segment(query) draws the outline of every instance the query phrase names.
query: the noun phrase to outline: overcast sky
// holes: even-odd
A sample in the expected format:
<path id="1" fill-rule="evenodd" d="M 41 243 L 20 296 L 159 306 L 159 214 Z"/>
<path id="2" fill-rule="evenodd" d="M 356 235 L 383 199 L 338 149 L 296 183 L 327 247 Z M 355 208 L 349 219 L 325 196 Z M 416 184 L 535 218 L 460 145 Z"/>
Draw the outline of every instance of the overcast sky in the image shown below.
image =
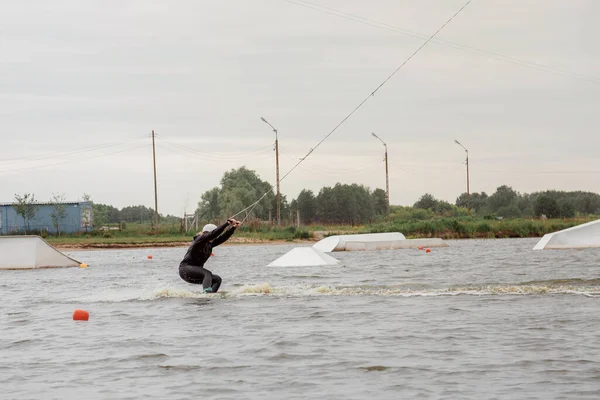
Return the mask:
<path id="1" fill-rule="evenodd" d="M 281 176 L 285 174 L 466 2 L 462 0 L 274 0 L 136 0 L 0 0 L 0 202 L 12 202 L 15 194 L 34 193 L 39 200 L 48 200 L 53 193 L 65 193 L 70 201 L 89 193 L 94 201 L 118 206 L 154 204 L 151 131 L 156 131 L 159 212 L 179 215 L 193 211 L 202 193 L 218 184 L 225 171 L 245 165 L 275 186 L 274 133 L 259 118 L 263 116 L 279 130 Z M 388 144 L 391 204 L 410 205 L 426 192 L 452 203 L 466 188 L 465 152 L 453 142 L 456 138 L 470 150 L 471 192 L 491 192 L 504 183 L 523 193 L 549 189 L 600 191 L 600 23 L 600 1 L 594 0 L 475 0 L 465 9 L 281 183 L 281 190 L 291 201 L 304 187 L 315 191 L 338 182 L 365 184 L 372 189 L 385 187 L 384 146 L 370 135 L 375 132 Z"/>

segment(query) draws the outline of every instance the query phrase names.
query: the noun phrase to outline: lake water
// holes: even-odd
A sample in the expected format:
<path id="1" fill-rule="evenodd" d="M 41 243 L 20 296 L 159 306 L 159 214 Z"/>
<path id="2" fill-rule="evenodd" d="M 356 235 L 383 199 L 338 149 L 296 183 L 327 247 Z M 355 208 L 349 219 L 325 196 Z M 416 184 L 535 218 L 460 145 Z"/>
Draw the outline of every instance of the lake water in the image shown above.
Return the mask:
<path id="1" fill-rule="evenodd" d="M 343 266 L 312 268 L 278 268 L 265 266 L 296 245 L 235 245 L 218 247 L 206 267 L 223 277 L 222 294 L 202 295 L 199 287 L 180 280 L 176 268 L 186 249 L 174 248 L 71 252 L 67 253 L 90 267 L 48 270 L 0 271 L 0 399 L 303 399 L 312 398 L 341 399 L 597 399 L 600 395 L 600 249 L 532 252 L 537 239 L 449 241 L 450 247 L 432 249 L 431 253 L 415 250 L 332 253 Z M 75 308 L 90 311 L 89 322 L 71 320 Z"/>

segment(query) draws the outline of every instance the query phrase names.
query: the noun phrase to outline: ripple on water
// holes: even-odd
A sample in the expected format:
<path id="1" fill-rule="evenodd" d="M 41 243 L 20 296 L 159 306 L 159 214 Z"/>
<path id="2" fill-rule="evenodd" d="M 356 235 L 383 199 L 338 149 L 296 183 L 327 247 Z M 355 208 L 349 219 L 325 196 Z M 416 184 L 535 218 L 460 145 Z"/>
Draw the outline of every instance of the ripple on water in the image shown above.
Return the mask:
<path id="1" fill-rule="evenodd" d="M 225 399 L 304 398 L 314 397 L 395 399 L 400 398 L 593 398 L 600 390 L 600 352 L 598 346 L 596 297 L 600 295 L 600 280 L 597 276 L 598 253 L 582 251 L 574 258 L 571 252 L 531 252 L 532 241 L 453 241 L 449 247 L 427 254 L 413 250 L 335 254 L 344 261 L 344 268 L 294 271 L 262 267 L 295 246 L 225 246 L 210 260 L 212 270 L 224 278 L 222 292 L 205 296 L 199 286 L 180 281 L 176 267 L 185 249 L 155 249 L 153 263 L 145 260 L 146 250 L 82 252 L 88 269 L 35 271 L 37 278 L 23 283 L 24 274 L 3 274 L 3 299 L 0 329 L 2 352 L 0 366 L 3 397 L 12 398 L 66 398 L 71 392 L 90 400 L 138 398 L 155 399 L 216 395 Z M 77 307 L 91 311 L 90 321 L 76 322 L 70 318 Z"/>

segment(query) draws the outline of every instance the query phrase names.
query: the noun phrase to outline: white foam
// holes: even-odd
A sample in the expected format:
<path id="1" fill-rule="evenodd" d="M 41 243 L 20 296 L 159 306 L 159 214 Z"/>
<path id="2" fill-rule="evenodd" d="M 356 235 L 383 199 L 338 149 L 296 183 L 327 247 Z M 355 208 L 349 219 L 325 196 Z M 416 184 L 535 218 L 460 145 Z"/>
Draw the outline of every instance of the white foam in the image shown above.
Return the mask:
<path id="1" fill-rule="evenodd" d="M 513 296 L 536 295 L 581 295 L 589 297 L 600 297 L 600 291 L 599 287 L 577 287 L 565 285 L 493 285 L 457 287 L 438 289 L 415 289 L 404 286 L 345 286 L 323 285 L 294 285 L 274 287 L 266 283 L 249 284 L 213 294 L 205 294 L 200 291 L 190 290 L 185 288 L 165 287 L 150 289 L 101 292 L 91 296 L 70 300 L 85 303 L 92 303 L 101 302 L 116 303 L 134 301 L 151 301 L 170 298 L 200 298 L 231 299 L 261 296 L 298 298 L 297 297 L 339 296 L 363 296 L 408 297 L 471 296 Z"/>

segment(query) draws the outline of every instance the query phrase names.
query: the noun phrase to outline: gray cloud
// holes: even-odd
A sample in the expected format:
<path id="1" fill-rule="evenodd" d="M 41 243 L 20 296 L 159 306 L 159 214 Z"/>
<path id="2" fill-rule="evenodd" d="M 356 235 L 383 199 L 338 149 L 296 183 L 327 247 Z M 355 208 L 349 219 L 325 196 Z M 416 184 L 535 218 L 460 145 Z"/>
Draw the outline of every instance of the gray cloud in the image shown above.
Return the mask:
<path id="1" fill-rule="evenodd" d="M 90 192 L 95 200 L 121 206 L 138 203 L 153 206 L 153 186 L 149 140 L 68 155 L 64 153 L 103 144 L 148 136 L 153 128 L 158 133 L 159 211 L 171 214 L 193 209 L 201 193 L 218 184 L 224 171 L 246 165 L 274 184 L 274 154 L 268 150 L 275 137 L 259 118 L 264 116 L 279 129 L 283 172 L 287 171 L 421 44 L 423 40 L 382 28 L 279 0 L 206 2 L 86 1 L 49 1 L 3 2 L 0 12 L 0 182 L 0 200 L 10 201 L 15 193 L 32 192 L 44 200 L 54 192 L 65 192 L 70 199 Z M 294 198 L 303 187 L 315 190 L 340 181 L 384 188 L 383 147 L 369 135 L 374 130 L 389 144 L 391 201 L 395 204 L 411 204 L 425 191 L 452 202 L 465 188 L 464 152 L 452 142 L 457 138 L 470 149 L 472 190 L 492 192 L 503 183 L 523 192 L 546 189 L 577 189 L 598 191 L 598 181 L 600 50 L 596 42 L 600 29 L 595 20 L 600 10 L 598 1 L 506 1 L 476 0 L 409 63 L 281 184 L 283 192 Z M 415 0 L 374 2 L 320 0 L 316 3 L 428 36 L 462 5 L 463 1 Z M 53 156 L 42 160 L 18 163 L 6 159 Z M 201 153 L 187 151 L 164 141 L 187 146 Z M 469 47 L 459 49 L 443 40 Z"/>

